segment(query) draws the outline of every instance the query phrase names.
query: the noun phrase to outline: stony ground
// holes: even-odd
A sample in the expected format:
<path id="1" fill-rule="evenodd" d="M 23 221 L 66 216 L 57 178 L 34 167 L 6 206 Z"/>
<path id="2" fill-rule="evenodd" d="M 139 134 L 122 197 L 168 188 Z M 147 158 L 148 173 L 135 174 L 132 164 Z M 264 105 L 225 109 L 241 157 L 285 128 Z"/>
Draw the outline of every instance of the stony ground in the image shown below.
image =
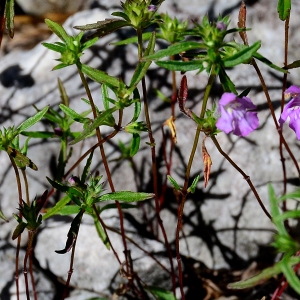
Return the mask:
<path id="1" fill-rule="evenodd" d="M 227 283 L 251 276 L 274 261 L 276 254 L 269 245 L 275 228 L 261 210 L 245 181 L 218 153 L 211 142 L 207 140 L 206 145 L 213 161 L 211 180 L 207 188 L 203 187 L 202 155 L 200 149 L 196 154 L 192 177 L 200 174 L 202 179 L 195 193 L 187 201 L 184 213 L 184 224 L 181 242 L 181 253 L 186 274 L 187 299 L 260 299 L 265 296 L 269 299 L 279 282 L 271 280 L 249 291 L 232 291 L 227 289 Z M 79 98 L 85 97 L 80 80 L 73 68 L 51 72 L 57 56 L 35 42 L 41 38 L 46 39 L 49 33 L 43 24 L 31 18 L 24 23 L 30 30 L 24 32 L 24 25 L 19 26 L 20 30 L 12 42 L 4 41 L 0 66 L 0 127 L 18 124 L 34 112 L 32 104 L 41 108 L 49 104 L 55 108 L 60 100 L 57 88 L 57 76 L 63 81 L 73 108 L 80 111 L 87 109 Z M 221 133 L 218 137 L 221 146 L 252 179 L 264 203 L 268 207 L 267 184 L 273 182 L 278 192 L 282 192 L 282 175 L 278 144 L 279 140 L 268 110 L 260 82 L 251 66 L 245 65 L 228 72 L 240 92 L 247 87 L 253 88 L 249 95 L 257 106 L 261 127 L 246 138 L 239 138 Z M 78 300 L 111 295 L 123 283 L 119 273 L 119 266 L 112 253 L 103 246 L 94 229 L 93 220 L 84 218 L 78 239 L 70 299 Z M 71 218 L 56 217 L 46 221 L 35 242 L 34 257 L 34 270 L 39 281 L 37 287 L 41 299 L 60 299 L 62 287 L 67 276 L 70 254 L 58 255 L 53 251 L 63 248 Z M 125 212 L 125 225 L 128 233 L 135 243 L 129 243 L 136 271 L 145 282 L 170 289 L 170 275 L 163 271 L 151 257 L 138 248 L 136 244 L 147 250 L 169 269 L 165 246 L 157 239 L 145 220 L 144 210 L 150 220 L 153 215 L 152 203 L 148 203 L 141 208 Z M 7 157 L 1 152 L 0 187 L 0 203 L 2 211 L 9 217 L 10 223 L 0 222 L 0 299 L 15 299 L 14 272 L 15 243 L 11 239 L 11 233 L 17 224 L 11 216 L 17 206 L 17 194 L 13 172 L 9 167 Z M 248 23 L 252 30 L 248 34 L 251 43 L 262 40 L 261 53 L 280 66 L 283 61 L 284 24 L 277 17 L 276 6 L 272 0 L 248 1 Z M 83 60 L 93 67 L 98 67 L 114 76 L 122 76 L 126 82 L 134 70 L 136 61 L 136 50 L 134 46 L 116 48 L 109 43 L 128 36 L 128 32 L 121 31 L 99 41 L 91 51 L 86 51 Z M 107 155 L 112 164 L 113 175 L 117 189 L 151 191 L 150 159 L 146 133 L 142 140 L 142 150 L 134 159 L 136 171 L 132 171 L 127 161 L 121 163 L 116 160 L 120 155 L 116 140 L 106 145 Z M 200 21 L 206 13 L 212 18 L 230 13 L 233 28 L 236 24 L 240 1 L 166 0 L 160 9 L 179 18 Z M 39 141 L 32 143 L 28 154 L 40 168 L 38 172 L 29 171 L 30 196 L 40 195 L 49 186 L 45 178 L 53 172 L 51 166 L 58 152 L 59 142 L 49 141 L 45 144 Z M 177 144 L 173 162 L 173 176 L 181 182 L 195 130 L 195 125 L 177 111 Z M 68 18 L 64 26 L 71 32 L 75 32 L 73 26 L 91 23 L 108 18 L 119 6 L 119 0 L 99 1 L 94 9 L 80 12 Z M 150 106 L 158 152 L 157 157 L 161 177 L 165 174 L 164 162 L 161 155 L 162 143 L 161 125 L 170 115 L 169 108 L 150 92 Z M 172 189 L 168 186 L 161 215 L 173 252 L 175 248 L 175 235 L 177 204 Z M 197 112 L 208 76 L 193 72 L 187 75 L 190 89 L 188 103 Z M 297 17 L 300 11 L 300 3 L 293 3 L 290 30 L 291 35 L 289 56 L 291 61 L 298 59 L 299 21 Z M 278 108 L 281 97 L 281 74 L 270 71 L 260 64 L 270 92 L 274 106 Z M 167 94 L 171 81 L 169 74 L 154 66 L 148 71 L 147 80 L 149 88 L 162 88 Z M 287 160 L 289 191 L 298 185 L 297 174 L 291 162 Z M 107 225 L 118 230 L 119 222 L 117 212 L 108 212 L 102 216 Z M 116 249 L 122 255 L 123 250 L 120 236 L 112 231 L 110 235 Z M 298 148 L 293 132 L 286 127 L 285 133 L 296 155 Z M 88 149 L 95 142 L 89 141 L 80 149 L 74 149 L 74 158 L 69 161 L 71 166 L 78 154 Z M 298 84 L 300 75 L 296 69 L 289 76 L 289 84 Z M 95 99 L 100 99 L 99 86 L 91 82 L 91 88 Z M 214 101 L 220 98 L 221 89 L 217 83 L 213 90 Z M 100 156 L 93 167 L 104 174 Z M 298 299 L 289 289 L 282 299 Z M 39 130 L 49 129 L 45 123 L 39 125 Z M 128 141 L 128 136 L 120 135 L 122 141 Z M 56 39 L 51 35 L 48 41 L 52 42 Z M 21 262 L 25 252 L 23 248 L 21 252 Z M 20 286 L 23 294 L 25 286 Z"/>

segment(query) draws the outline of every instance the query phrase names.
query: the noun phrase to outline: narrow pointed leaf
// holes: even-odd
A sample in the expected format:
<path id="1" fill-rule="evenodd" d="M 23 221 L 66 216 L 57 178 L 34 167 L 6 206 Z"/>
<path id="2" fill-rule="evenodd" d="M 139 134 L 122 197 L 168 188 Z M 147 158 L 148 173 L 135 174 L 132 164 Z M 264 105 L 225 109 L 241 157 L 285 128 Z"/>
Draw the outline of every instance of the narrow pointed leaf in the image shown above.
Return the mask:
<path id="1" fill-rule="evenodd" d="M 130 156 L 132 157 L 138 152 L 140 144 L 140 139 L 141 139 L 139 134 L 138 133 L 134 133 L 133 136 L 130 149 Z"/>
<path id="2" fill-rule="evenodd" d="M 9 222 L 9 220 L 7 219 L 1 209 L 0 211 L 0 218 L 6 222 Z"/>
<path id="3" fill-rule="evenodd" d="M 82 217 L 84 212 L 84 210 L 81 210 L 76 216 L 72 222 L 71 225 L 69 232 L 68 232 L 66 244 L 64 249 L 60 250 L 56 250 L 55 252 L 59 254 L 64 254 L 70 251 L 72 248 L 77 238 L 81 222 Z"/>
<path id="4" fill-rule="evenodd" d="M 60 93 L 61 103 L 68 107 L 69 107 L 69 98 L 66 92 L 66 90 L 64 86 L 62 81 L 61 81 L 59 77 L 58 80 L 58 85 Z"/>
<path id="5" fill-rule="evenodd" d="M 104 107 L 105 110 L 109 109 L 109 104 L 110 102 L 108 101 L 109 97 L 108 90 L 107 86 L 104 83 L 101 87 L 102 97 L 102 99 Z"/>
<path id="6" fill-rule="evenodd" d="M 59 183 L 50 179 L 49 177 L 46 177 L 50 184 L 56 189 L 62 192 L 67 194 L 76 204 L 80 206 L 81 204 L 79 199 L 83 198 L 82 193 L 78 188 L 71 186 L 70 187 L 68 186 L 62 185 Z"/>
<path id="7" fill-rule="evenodd" d="M 46 210 L 46 212 L 43 216 L 42 219 L 44 220 L 54 215 L 59 214 L 60 214 L 60 212 L 71 200 L 72 199 L 68 196 L 65 196 L 55 204 L 55 206 L 51 208 Z M 79 206 L 76 207 L 80 208 Z"/>
<path id="8" fill-rule="evenodd" d="M 62 111 L 68 116 L 72 119 L 77 122 L 82 123 L 84 124 L 87 120 L 87 118 L 82 117 L 82 116 L 72 109 L 63 104 L 60 104 L 59 106 Z"/>
<path id="9" fill-rule="evenodd" d="M 60 39 L 66 43 L 68 42 L 69 38 L 69 36 L 61 25 L 48 19 L 45 19 L 45 22 L 51 31 L 55 33 Z"/>
<path id="10" fill-rule="evenodd" d="M 17 132 L 20 133 L 31 127 L 36 123 L 39 121 L 40 121 L 47 111 L 49 107 L 50 106 L 46 106 L 45 108 L 37 113 L 32 117 L 31 117 L 19 125 L 17 129 Z"/>
<path id="11" fill-rule="evenodd" d="M 300 66 L 300 60 L 297 60 L 293 62 L 294 63 L 289 64 L 283 68 L 288 69 L 299 68 Z"/>
<path id="12" fill-rule="evenodd" d="M 114 77 L 110 76 L 106 73 L 102 71 L 95 69 L 84 64 L 81 64 L 80 67 L 83 73 L 85 74 L 93 80 L 99 83 L 104 84 L 105 84 L 111 88 L 118 88 L 119 86 L 119 80 Z"/>
<path id="13" fill-rule="evenodd" d="M 257 275 L 246 280 L 233 283 L 229 284 L 228 287 L 228 288 L 233 289 L 243 289 L 252 287 L 258 284 L 262 283 L 271 278 L 281 273 L 282 272 L 280 266 L 281 265 L 275 264 L 274 266 L 266 269 Z"/>
<path id="14" fill-rule="evenodd" d="M 130 88 L 135 88 L 140 81 L 145 75 L 148 69 L 151 64 L 151 61 L 142 61 L 140 62 L 139 62 L 136 68 L 135 72 L 133 76 L 130 84 Z M 144 54 L 146 56 L 151 54 L 154 52 L 155 42 L 156 41 L 155 36 L 155 32 L 153 32 L 150 39 L 147 47 Z"/>
<path id="15" fill-rule="evenodd" d="M 98 235 L 108 250 L 110 250 L 110 244 L 107 236 L 101 224 L 97 218 L 94 218 L 94 223 L 96 230 L 98 234 Z"/>
<path id="16" fill-rule="evenodd" d="M 21 134 L 28 137 L 35 138 L 39 138 L 44 139 L 56 137 L 58 136 L 53 132 L 39 131 L 38 131 L 23 131 Z"/>
<path id="17" fill-rule="evenodd" d="M 300 295 L 300 281 L 292 267 L 287 257 L 286 257 L 281 261 L 281 265 L 282 271 L 286 278 L 290 286 Z M 299 260 L 300 262 L 300 259 Z"/>
<path id="18" fill-rule="evenodd" d="M 156 296 L 158 300 L 177 300 L 173 293 L 173 292 L 165 290 L 165 289 L 153 286 L 149 286 L 151 287 L 147 287 L 147 290 L 152 291 L 150 292 Z"/>
<path id="19" fill-rule="evenodd" d="M 278 0 L 277 10 L 279 15 L 279 18 L 283 21 L 287 20 L 286 19 L 289 15 L 291 8 L 291 0 Z"/>
<path id="20" fill-rule="evenodd" d="M 278 220 L 277 218 L 280 218 L 280 211 L 275 193 L 273 186 L 270 184 L 268 187 L 269 191 L 269 195 L 270 207 L 271 212 L 272 220 L 277 228 L 279 235 L 288 235 L 287 230 L 286 232 L 285 226 L 283 222 Z"/>
<path id="21" fill-rule="evenodd" d="M 180 191 L 181 189 L 181 188 L 174 178 L 169 175 L 167 175 L 167 177 L 169 181 L 175 189 L 175 190 Z"/>
<path id="22" fill-rule="evenodd" d="M 38 168 L 28 157 L 24 155 L 19 151 L 13 148 L 9 147 L 8 146 L 7 152 L 9 156 L 13 158 L 19 169 L 24 169 L 27 167 L 28 167 L 36 171 L 38 170 Z"/>
<path id="23" fill-rule="evenodd" d="M 70 143 L 72 145 L 77 143 L 85 138 L 93 132 L 97 127 L 101 126 L 110 115 L 118 109 L 115 107 L 113 107 L 103 112 L 95 119 L 91 125 L 84 129 L 84 131 L 75 139 Z"/>
<path id="24" fill-rule="evenodd" d="M 98 37 L 102 37 L 111 33 L 118 29 L 122 28 L 123 27 L 128 26 L 131 24 L 129 22 L 124 20 L 118 19 L 106 19 L 103 21 L 98 21 L 97 23 L 89 24 L 81 26 L 75 26 L 74 28 L 85 31 L 88 30 L 96 30 L 96 32 L 90 35 L 90 38 Z"/>
<path id="25" fill-rule="evenodd" d="M 235 94 L 237 94 L 234 83 L 232 82 L 230 78 L 227 74 L 224 68 L 222 67 L 219 72 L 219 78 L 222 85 L 224 91 L 227 92 L 231 92 Z"/>
<path id="26" fill-rule="evenodd" d="M 141 109 L 140 95 L 138 89 L 135 89 L 133 93 L 134 95 L 134 114 L 132 119 L 130 123 L 132 123 L 136 121 L 140 115 Z"/>
<path id="27" fill-rule="evenodd" d="M 89 156 L 87 160 L 86 164 L 82 173 L 81 179 L 80 180 L 81 182 L 85 182 L 87 178 L 88 174 L 90 170 L 91 165 L 94 151 L 92 151 Z"/>
<path id="28" fill-rule="evenodd" d="M 151 193 L 134 192 L 128 191 L 121 191 L 117 192 L 114 192 L 102 195 L 101 197 L 100 195 L 99 201 L 107 201 L 112 200 L 124 202 L 133 202 L 142 201 L 153 198 L 155 195 Z"/>
<path id="29" fill-rule="evenodd" d="M 223 61 L 224 67 L 233 67 L 239 64 L 247 62 L 252 58 L 254 54 L 261 46 L 261 42 L 259 41 L 248 47 L 246 47 L 236 53 L 230 57 L 225 58 Z"/>
<path id="30" fill-rule="evenodd" d="M 281 68 L 278 66 L 274 64 L 269 60 L 257 52 L 253 54 L 253 57 L 257 59 L 265 64 L 271 68 L 277 71 L 284 73 L 288 73 L 289 72 L 285 69 L 289 69 L 287 65 L 285 68 Z"/>
<path id="31" fill-rule="evenodd" d="M 10 38 L 13 38 L 14 36 L 14 14 L 15 16 L 14 9 L 14 0 L 6 0 L 5 7 L 4 16 L 5 14 L 5 25 Z M 4 1 L 2 1 L 1 5 L 4 5 Z"/>
<path id="32" fill-rule="evenodd" d="M 128 16 L 123 12 L 113 12 L 111 15 L 118 17 L 120 17 L 129 22 L 130 22 L 130 20 Z"/>
<path id="33" fill-rule="evenodd" d="M 206 49 L 207 47 L 204 43 L 190 42 L 183 42 L 181 43 L 175 44 L 170 46 L 166 49 L 160 50 L 153 54 L 145 57 L 144 56 L 143 60 L 157 60 L 162 58 L 167 57 L 184 52 L 189 50 L 198 49 Z"/>
<path id="34" fill-rule="evenodd" d="M 14 240 L 23 232 L 27 225 L 28 224 L 24 222 L 20 222 L 22 223 L 19 223 L 13 233 L 12 238 Z"/>
<path id="35" fill-rule="evenodd" d="M 171 60 L 169 61 L 158 61 L 154 62 L 159 66 L 168 69 L 168 70 L 185 72 L 190 71 L 196 70 L 201 68 L 203 64 L 203 62 L 202 60 L 184 61 L 175 61 Z"/>
<path id="36" fill-rule="evenodd" d="M 55 43 L 53 44 L 44 42 L 44 43 L 41 44 L 48 49 L 59 53 L 63 53 L 66 49 L 66 47 L 64 46 L 59 45 Z"/>

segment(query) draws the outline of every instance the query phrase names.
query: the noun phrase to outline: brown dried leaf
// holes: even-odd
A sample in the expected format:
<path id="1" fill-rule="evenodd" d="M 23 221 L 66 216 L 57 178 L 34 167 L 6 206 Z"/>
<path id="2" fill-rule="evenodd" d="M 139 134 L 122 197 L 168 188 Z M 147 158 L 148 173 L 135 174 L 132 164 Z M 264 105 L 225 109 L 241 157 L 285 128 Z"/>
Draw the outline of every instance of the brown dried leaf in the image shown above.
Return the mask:
<path id="1" fill-rule="evenodd" d="M 237 24 L 239 29 L 240 28 L 245 29 L 246 27 L 246 6 L 244 2 L 245 1 L 242 1 L 241 6 L 239 11 L 238 22 Z M 240 31 L 239 34 L 245 45 L 248 45 L 248 40 L 246 31 Z"/>
<path id="2" fill-rule="evenodd" d="M 172 116 L 166 120 L 163 124 L 163 126 L 168 126 L 171 132 L 171 135 L 174 142 L 177 143 L 176 131 L 176 127 L 174 122 L 176 119 L 176 118 Z"/>
<path id="3" fill-rule="evenodd" d="M 210 175 L 211 168 L 212 162 L 211 158 L 205 146 L 205 137 L 202 143 L 202 157 L 204 165 L 204 187 L 206 187 L 208 183 Z"/>
<path id="4" fill-rule="evenodd" d="M 178 100 L 180 111 L 187 115 L 188 117 L 192 118 L 192 115 L 190 110 L 185 107 L 185 105 L 187 98 L 188 94 L 188 90 L 187 79 L 185 75 L 182 78 L 179 91 L 178 94 Z"/>

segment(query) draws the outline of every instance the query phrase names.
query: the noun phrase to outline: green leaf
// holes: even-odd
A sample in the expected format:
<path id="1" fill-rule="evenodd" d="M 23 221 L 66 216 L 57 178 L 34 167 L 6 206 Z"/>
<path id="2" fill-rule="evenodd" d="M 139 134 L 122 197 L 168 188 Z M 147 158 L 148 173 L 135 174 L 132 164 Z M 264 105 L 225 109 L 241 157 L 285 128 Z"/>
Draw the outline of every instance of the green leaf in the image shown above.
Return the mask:
<path id="1" fill-rule="evenodd" d="M 140 114 L 141 110 L 141 108 L 140 95 L 138 90 L 137 88 L 133 91 L 134 97 L 134 112 L 133 117 L 130 123 L 131 123 L 135 122 L 138 118 Z"/>
<path id="2" fill-rule="evenodd" d="M 80 180 L 83 184 L 86 181 L 88 174 L 90 170 L 90 168 L 92 161 L 94 151 L 92 151 L 89 156 L 87 160 L 86 164 L 82 173 L 82 175 Z"/>
<path id="3" fill-rule="evenodd" d="M 14 36 L 14 14 L 15 16 L 14 9 L 14 0 L 6 0 L 4 13 L 5 19 L 5 26 L 10 37 L 11 38 L 15 37 Z M 4 5 L 4 2 L 2 2 L 1 6 Z"/>
<path id="4" fill-rule="evenodd" d="M 9 220 L 7 219 L 1 209 L 0 211 L 0 218 L 6 222 L 9 222 Z"/>
<path id="5" fill-rule="evenodd" d="M 288 69 L 299 68 L 300 66 L 300 60 L 297 60 L 293 62 L 294 63 L 289 64 L 283 68 Z"/>
<path id="6" fill-rule="evenodd" d="M 276 200 L 279 202 L 286 201 L 284 200 L 291 199 L 296 199 L 298 202 L 300 199 L 300 190 L 296 190 L 296 191 L 286 194 L 282 196 L 278 199 Z"/>
<path id="7" fill-rule="evenodd" d="M 274 276 L 275 276 L 281 273 L 281 267 L 280 263 L 277 263 L 273 266 L 263 270 L 262 272 L 257 275 L 246 280 L 233 283 L 229 284 L 228 287 L 228 288 L 233 289 L 243 289 L 252 287 L 264 281 L 268 280 Z"/>
<path id="8" fill-rule="evenodd" d="M 286 278 L 290 286 L 300 295 L 300 281 L 292 267 L 291 263 L 290 262 L 290 258 L 286 257 L 284 257 L 280 263 L 281 263 L 281 267 L 282 271 Z M 296 258 L 298 258 L 298 262 L 300 261 L 299 257 Z"/>
<path id="9" fill-rule="evenodd" d="M 24 231 L 27 225 L 28 224 L 24 222 L 20 222 L 22 223 L 19 223 L 13 233 L 12 238 L 14 240 Z"/>
<path id="10" fill-rule="evenodd" d="M 28 157 L 24 155 L 19 151 L 9 146 L 7 149 L 7 152 L 9 156 L 13 158 L 19 169 L 25 169 L 26 166 L 36 171 L 38 170 L 38 168 Z"/>
<path id="11" fill-rule="evenodd" d="M 90 40 L 89 40 L 83 44 L 81 51 L 83 51 L 89 48 L 93 45 L 98 41 L 98 37 L 96 37 L 94 38 Z"/>
<path id="12" fill-rule="evenodd" d="M 135 88 L 140 81 L 145 75 L 148 69 L 151 64 L 151 61 L 140 61 L 137 66 L 134 74 L 133 75 L 132 80 L 131 78 L 130 88 Z M 146 56 L 151 54 L 154 52 L 155 42 L 156 41 L 155 36 L 155 32 L 153 32 L 150 39 L 147 47 L 144 54 Z"/>
<path id="13" fill-rule="evenodd" d="M 145 288 L 148 290 L 158 298 L 155 299 L 160 300 L 176 300 L 176 298 L 172 292 L 170 291 L 165 290 L 165 289 L 153 286 L 152 286 Z"/>
<path id="14" fill-rule="evenodd" d="M 133 202 L 142 201 L 153 198 L 155 195 L 151 193 L 136 192 L 128 191 L 120 191 L 118 192 L 114 192 L 105 194 L 100 196 L 99 201 L 107 201 L 111 200 L 125 202 Z"/>
<path id="15" fill-rule="evenodd" d="M 63 207 L 60 211 L 55 214 L 58 215 L 66 216 L 74 214 L 78 214 L 81 208 L 77 205 L 67 205 Z"/>
<path id="16" fill-rule="evenodd" d="M 54 132 L 38 131 L 23 131 L 21 134 L 28 137 L 34 138 L 38 138 L 45 139 L 50 138 L 57 137 Z"/>
<path id="17" fill-rule="evenodd" d="M 107 86 L 104 83 L 101 87 L 102 96 L 103 106 L 104 104 L 104 109 L 106 110 L 110 108 L 109 105 L 110 102 L 108 101 L 109 97 L 108 90 Z"/>
<path id="18" fill-rule="evenodd" d="M 227 92 L 231 92 L 235 94 L 237 94 L 234 83 L 231 80 L 227 74 L 224 68 L 222 67 L 221 66 L 219 73 L 219 78 L 222 85 L 224 91 Z"/>
<path id="19" fill-rule="evenodd" d="M 174 178 L 169 175 L 167 175 L 167 177 L 170 183 L 171 183 L 175 190 L 176 190 L 180 191 L 181 189 L 181 188 Z"/>
<path id="20" fill-rule="evenodd" d="M 294 210 L 290 211 L 287 211 L 283 213 L 278 216 L 273 218 L 274 220 L 274 222 L 282 222 L 288 219 L 293 218 L 300 218 L 300 210 Z"/>
<path id="21" fill-rule="evenodd" d="M 49 209 L 47 209 L 47 212 L 43 215 L 42 219 L 44 220 L 54 215 L 59 214 L 60 214 L 60 212 L 71 200 L 71 198 L 67 195 L 57 202 L 55 206 Z M 78 205 L 77 207 L 79 207 Z"/>
<path id="22" fill-rule="evenodd" d="M 63 104 L 60 104 L 59 106 L 62 111 L 68 116 L 72 119 L 77 122 L 82 123 L 84 124 L 87 120 L 87 118 L 83 118 L 82 116 L 72 109 Z"/>
<path id="23" fill-rule="evenodd" d="M 68 43 L 69 39 L 69 36 L 61 25 L 48 19 L 45 19 L 45 22 L 51 31 L 55 33 L 60 39 L 66 43 Z"/>
<path id="24" fill-rule="evenodd" d="M 17 129 L 17 132 L 20 133 L 31 127 L 36 123 L 39 121 L 40 121 L 47 111 L 49 107 L 50 106 L 46 106 L 45 108 L 37 113 L 33 116 L 28 119 L 19 125 Z"/>
<path id="25" fill-rule="evenodd" d="M 289 15 L 291 8 L 291 0 L 279 0 L 278 2 L 277 9 L 279 16 L 279 17 L 282 21 L 286 20 L 286 19 Z"/>
<path id="26" fill-rule="evenodd" d="M 96 32 L 90 35 L 90 38 L 98 37 L 102 37 L 111 33 L 120 28 L 130 25 L 131 24 L 127 21 L 119 19 L 106 19 L 103 21 L 98 21 L 97 23 L 89 24 L 81 26 L 75 26 L 74 28 L 85 31 L 88 30 L 96 30 Z"/>
<path id="27" fill-rule="evenodd" d="M 133 133 L 133 136 L 130 149 L 130 156 L 132 157 L 138 152 L 140 144 L 140 139 L 141 141 L 140 135 L 137 133 Z"/>
<path id="28" fill-rule="evenodd" d="M 66 49 L 66 47 L 64 46 L 59 45 L 55 43 L 54 44 L 43 42 L 42 45 L 48 49 L 59 53 L 63 53 Z"/>
<path id="29" fill-rule="evenodd" d="M 254 54 L 261 46 L 261 42 L 259 41 L 248 47 L 243 48 L 243 49 L 231 56 L 224 59 L 223 61 L 224 67 L 229 67 L 227 68 L 233 67 L 239 64 L 241 64 L 247 62 L 252 58 Z"/>
<path id="30" fill-rule="evenodd" d="M 113 16 L 120 17 L 129 22 L 130 22 L 130 20 L 128 16 L 123 12 L 113 12 L 111 15 Z"/>
<path id="31" fill-rule="evenodd" d="M 202 60 L 184 61 L 175 61 L 171 60 L 169 61 L 158 61 L 154 62 L 159 66 L 168 69 L 168 70 L 185 72 L 190 71 L 192 71 L 198 69 L 203 65 L 203 61 Z"/>
<path id="32" fill-rule="evenodd" d="M 188 189 L 187 191 L 191 193 L 194 193 L 196 189 L 197 183 L 199 182 L 200 176 L 201 175 L 197 175 L 195 179 L 193 181 L 191 185 Z"/>
<path id="33" fill-rule="evenodd" d="M 117 110 L 116 106 L 112 108 L 108 109 L 100 114 L 93 122 L 90 126 L 86 127 L 82 133 L 75 139 L 69 144 L 73 145 L 77 143 L 85 138 L 92 133 L 95 129 L 103 124 L 106 118 L 110 116 L 111 114 Z"/>
<path id="34" fill-rule="evenodd" d="M 170 46 L 166 49 L 160 50 L 153 54 L 145 57 L 144 56 L 143 60 L 155 60 L 160 59 L 164 57 L 170 56 L 184 52 L 189 50 L 198 49 L 206 49 L 207 47 L 204 43 L 190 42 L 181 42 L 183 43 L 178 43 Z"/>
<path id="35" fill-rule="evenodd" d="M 288 69 L 287 65 L 285 68 L 281 68 L 272 63 L 272 62 L 257 52 L 253 54 L 253 57 L 259 60 L 271 68 L 280 72 L 284 73 L 288 73 L 289 72 L 285 69 Z"/>
<path id="36" fill-rule="evenodd" d="M 269 191 L 269 195 L 270 205 L 272 220 L 274 223 L 278 231 L 279 235 L 288 235 L 283 222 L 282 221 L 278 221 L 277 218 L 280 218 L 280 211 L 275 193 L 273 186 L 270 183 L 268 187 Z"/>
<path id="37" fill-rule="evenodd" d="M 119 80 L 113 77 L 102 71 L 95 69 L 84 64 L 79 65 L 79 66 L 82 72 L 95 81 L 102 84 L 105 84 L 111 88 L 111 89 L 120 87 L 119 86 Z"/>
<path id="38" fill-rule="evenodd" d="M 60 94 L 61 102 L 63 104 L 68 107 L 69 107 L 69 98 L 67 94 L 64 86 L 62 81 L 61 81 L 59 77 L 58 80 L 58 86 Z"/>
<path id="39" fill-rule="evenodd" d="M 78 206 L 81 206 L 80 200 L 79 199 L 83 198 L 82 192 L 78 188 L 71 186 L 71 187 L 63 185 L 57 182 L 52 180 L 48 177 L 46 177 L 50 184 L 56 189 L 62 192 L 67 194 Z"/>
<path id="40" fill-rule="evenodd" d="M 73 220 L 70 227 L 69 231 L 68 231 L 66 244 L 64 249 L 60 250 L 55 250 L 56 253 L 60 254 L 64 254 L 71 250 L 77 238 L 81 222 L 84 211 L 85 210 L 81 210 L 76 216 Z"/>
<path id="41" fill-rule="evenodd" d="M 97 217 L 94 217 L 94 223 L 96 230 L 98 234 L 98 235 L 108 250 L 110 250 L 110 244 L 107 236 L 102 226 Z"/>

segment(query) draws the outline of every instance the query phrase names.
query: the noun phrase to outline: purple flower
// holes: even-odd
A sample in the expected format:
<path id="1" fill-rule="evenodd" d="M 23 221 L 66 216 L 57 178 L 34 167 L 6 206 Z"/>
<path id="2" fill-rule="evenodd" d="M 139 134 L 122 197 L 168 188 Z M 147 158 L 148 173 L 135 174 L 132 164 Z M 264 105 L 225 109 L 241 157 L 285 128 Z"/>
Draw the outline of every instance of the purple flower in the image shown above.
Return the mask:
<path id="1" fill-rule="evenodd" d="M 63 132 L 61 128 L 60 127 L 56 127 L 55 129 L 54 127 L 54 132 L 57 136 L 61 137 L 63 134 Z"/>
<path id="2" fill-rule="evenodd" d="M 151 5 L 148 6 L 148 11 L 151 12 L 155 12 L 157 9 L 156 5 L 151 4 Z"/>
<path id="3" fill-rule="evenodd" d="M 290 86 L 285 92 L 285 99 L 286 99 L 290 100 L 288 104 L 286 105 L 285 106 L 279 120 L 280 126 L 282 127 L 284 122 L 288 119 L 289 119 L 289 127 L 295 131 L 298 140 L 300 140 L 300 88 L 296 86 Z"/>
<path id="4" fill-rule="evenodd" d="M 217 22 L 216 24 L 216 28 L 220 30 L 221 31 L 222 31 L 226 30 L 227 26 L 224 22 Z"/>
<path id="5" fill-rule="evenodd" d="M 250 99 L 246 97 L 238 98 L 235 94 L 231 93 L 224 93 L 221 98 L 219 102 L 219 111 L 221 115 L 216 124 L 217 128 L 223 131 L 227 134 L 231 132 L 238 136 L 246 136 L 254 130 L 259 126 L 259 121 L 256 112 L 250 111 L 251 110 L 256 109 L 256 106 L 252 103 Z"/>

